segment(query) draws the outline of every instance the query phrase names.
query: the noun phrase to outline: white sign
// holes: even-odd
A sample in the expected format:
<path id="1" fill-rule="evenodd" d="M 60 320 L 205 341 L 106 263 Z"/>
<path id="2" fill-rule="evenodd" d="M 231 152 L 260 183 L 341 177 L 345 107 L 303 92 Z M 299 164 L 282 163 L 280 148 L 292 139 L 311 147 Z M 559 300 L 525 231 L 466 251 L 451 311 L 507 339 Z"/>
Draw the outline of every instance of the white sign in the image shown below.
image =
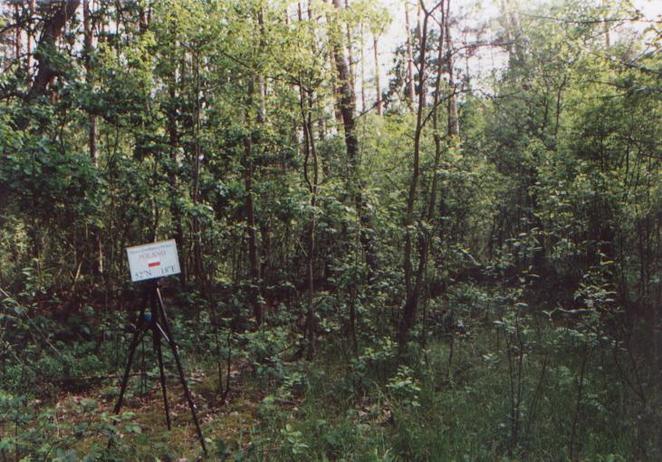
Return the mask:
<path id="1" fill-rule="evenodd" d="M 135 282 L 164 277 L 181 273 L 176 244 L 175 239 L 171 240 L 136 246 L 126 248 L 131 276 L 132 281 Z"/>

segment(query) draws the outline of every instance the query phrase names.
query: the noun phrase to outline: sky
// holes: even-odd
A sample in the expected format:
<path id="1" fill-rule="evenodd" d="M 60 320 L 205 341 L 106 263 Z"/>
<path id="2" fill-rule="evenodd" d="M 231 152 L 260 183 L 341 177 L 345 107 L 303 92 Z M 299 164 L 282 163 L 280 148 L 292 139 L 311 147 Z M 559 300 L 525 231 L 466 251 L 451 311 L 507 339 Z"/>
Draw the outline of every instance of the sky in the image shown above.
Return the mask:
<path id="1" fill-rule="evenodd" d="M 392 21 L 388 30 L 385 34 L 382 47 L 384 48 L 386 54 L 392 54 L 402 38 L 404 33 L 405 25 L 403 0 L 377 0 L 381 5 L 389 11 Z M 479 21 L 488 21 L 491 19 L 496 19 L 499 13 L 496 0 L 452 0 L 451 5 L 451 13 L 456 13 L 470 9 L 474 9 L 476 15 Z M 635 7 L 641 11 L 647 20 L 657 20 L 662 22 L 662 0 L 634 0 L 633 3 Z M 539 5 L 545 2 L 538 0 L 534 0 L 527 3 L 530 5 Z M 409 0 L 412 10 L 416 4 L 416 0 Z M 432 4 L 432 1 L 427 0 L 425 4 Z"/>
<path id="2" fill-rule="evenodd" d="M 404 0 L 377 0 L 382 6 L 388 10 L 392 20 L 388 29 L 380 40 L 380 74 L 382 89 L 386 88 L 388 84 L 388 73 L 393 63 L 394 52 L 402 42 L 405 33 Z M 467 13 L 469 18 L 477 18 L 471 22 L 479 23 L 491 22 L 499 16 L 498 0 L 451 0 L 451 14 L 463 16 Z M 484 51 L 475 59 L 469 65 L 471 73 L 481 75 L 491 72 L 494 68 L 502 67 L 505 63 L 505 56 L 497 50 L 491 49 Z M 653 21 L 657 21 L 662 25 L 662 0 L 633 0 L 634 7 L 641 11 L 646 22 L 635 23 L 630 26 L 641 31 Z M 374 79 L 374 66 L 372 46 L 372 40 L 366 40 L 368 47 L 365 51 L 365 75 L 367 79 Z M 411 22 L 415 21 L 415 15 L 414 11 L 417 0 L 409 0 Z M 540 0 L 533 0 L 528 2 L 519 1 L 530 7 L 547 3 Z M 367 95 L 374 95 L 370 83 Z M 426 0 L 426 4 L 432 5 L 432 0 Z"/>

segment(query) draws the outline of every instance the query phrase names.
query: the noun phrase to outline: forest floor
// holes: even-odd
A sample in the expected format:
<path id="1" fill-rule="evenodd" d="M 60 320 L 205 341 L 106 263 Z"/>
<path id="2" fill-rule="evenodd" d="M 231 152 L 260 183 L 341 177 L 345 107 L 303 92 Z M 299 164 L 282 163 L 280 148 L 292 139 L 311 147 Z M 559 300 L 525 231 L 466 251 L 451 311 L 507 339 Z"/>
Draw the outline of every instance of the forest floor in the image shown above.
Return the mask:
<path id="1" fill-rule="evenodd" d="M 168 374 L 168 394 L 172 429 L 167 431 L 163 399 L 158 376 L 150 376 L 147 380 L 147 390 L 141 390 L 141 378 L 132 376 L 121 412 L 121 419 L 115 422 L 111 416 L 118 397 L 119 387 L 115 381 L 80 392 L 66 392 L 57 396 L 54 403 L 42 403 L 44 407 L 52 407 L 56 439 L 74 437 L 81 428 L 101 427 L 104 422 L 112 421 L 121 443 L 134 448 L 137 454 L 149 455 L 160 460 L 172 460 L 172 454 L 177 454 L 180 460 L 196 460 L 200 455 L 201 451 L 192 416 L 177 375 Z M 257 420 L 256 411 L 263 394 L 241 378 L 240 370 L 232 369 L 233 387 L 224 403 L 221 399 L 215 372 L 197 369 L 187 376 L 208 449 L 216 441 L 234 441 L 241 447 L 235 448 L 246 450 L 250 443 L 250 436 Z M 98 434 L 87 435 L 74 445 L 77 453 L 85 454 L 91 451 L 92 446 L 108 444 L 108 436 L 102 432 Z"/>
<path id="2" fill-rule="evenodd" d="M 638 404 L 636 396 L 612 389 L 619 379 L 619 371 L 603 368 L 585 378 L 578 401 L 579 384 L 571 371 L 581 369 L 580 360 L 553 350 L 530 350 L 523 359 L 521 371 L 509 364 L 508 355 L 501 352 L 506 340 L 488 336 L 485 328 L 465 335 L 431 340 L 419 358 L 404 365 L 394 359 L 394 343 L 387 341 L 365 347 L 359 356 L 348 355 L 342 344 L 329 343 L 313 361 L 295 361 L 272 355 L 262 361 L 248 348 L 231 362 L 230 391 L 224 401 L 216 365 L 207 350 L 189 345 L 182 349 L 187 379 L 196 405 L 209 456 L 204 458 L 183 390 L 171 361 L 166 361 L 167 382 L 173 430 L 167 430 L 158 369 L 148 355 L 135 363 L 120 415 L 113 412 L 119 394 L 119 376 L 93 381 L 71 382 L 65 391 L 41 395 L 42 399 L 22 402 L 19 414 L 32 416 L 22 423 L 20 451 L 42 460 L 165 461 L 228 460 L 274 461 L 281 460 L 353 460 L 370 462 L 402 460 L 448 461 L 453 460 L 593 460 L 598 461 L 659 460 L 659 408 L 653 385 L 646 385 L 647 405 Z M 518 446 L 511 452 L 513 393 L 520 387 L 522 391 Z M 577 427 L 576 457 L 572 457 L 569 443 L 574 420 L 581 417 L 583 424 Z M 7 420 L 0 422 L 0 436 L 9 436 L 14 426 Z M 22 460 L 18 457 L 0 447 L 0 461 Z M 607 357 L 595 353 L 591 358 L 599 364 Z M 277 328 L 259 331 L 267 337 Z M 541 340 L 553 332 L 542 329 Z M 223 390 L 227 377 L 223 362 Z M 64 389 L 54 381 L 52 390 Z M 112 439 L 113 451 L 105 450 Z"/>

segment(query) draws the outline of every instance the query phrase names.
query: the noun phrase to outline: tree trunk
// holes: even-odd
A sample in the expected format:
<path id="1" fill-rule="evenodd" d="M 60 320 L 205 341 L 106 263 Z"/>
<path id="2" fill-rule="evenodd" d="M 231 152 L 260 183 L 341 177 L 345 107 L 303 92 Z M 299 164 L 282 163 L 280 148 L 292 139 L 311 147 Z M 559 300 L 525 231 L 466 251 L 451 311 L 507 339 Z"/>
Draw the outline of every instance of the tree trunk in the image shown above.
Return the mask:
<path id="1" fill-rule="evenodd" d="M 344 137 L 348 161 L 347 188 L 356 208 L 361 224 L 361 233 L 360 238 L 365 254 L 366 262 L 370 276 L 376 271 L 378 265 L 376 251 L 370 230 L 373 226 L 369 215 L 365 207 L 359 175 L 358 150 L 358 142 L 355 131 L 355 119 L 354 115 L 355 99 L 349 80 L 349 68 L 345 60 L 342 44 L 340 42 L 340 34 L 335 34 L 336 38 L 333 42 L 332 49 L 339 84 L 340 108 L 344 130 Z M 336 9 L 341 9 L 340 0 L 332 0 Z"/>
<path id="2" fill-rule="evenodd" d="M 84 40 L 84 65 L 86 73 L 86 83 L 90 92 L 92 92 L 94 83 L 92 71 L 91 56 L 93 49 L 93 26 L 91 21 L 90 0 L 83 0 L 83 18 Z M 88 148 L 90 159 L 95 166 L 98 166 L 97 151 L 97 117 L 91 112 L 88 116 Z M 101 235 L 101 231 L 97 229 L 93 229 L 92 233 L 97 251 L 97 264 L 95 269 L 98 274 L 103 274 L 104 268 L 104 256 Z"/>
<path id="3" fill-rule="evenodd" d="M 406 45 L 407 72 L 406 73 L 406 99 L 410 110 L 413 110 L 413 106 L 415 99 L 415 88 L 413 66 L 414 68 L 413 47 L 413 41 L 411 31 L 411 27 L 409 11 L 409 6 L 407 2 L 405 2 L 405 11 Z"/>
<path id="4" fill-rule="evenodd" d="M 437 60 L 437 76 L 435 80 L 435 90 L 434 94 L 432 119 L 435 148 L 435 153 L 432 171 L 433 178 L 430 193 L 426 219 L 431 223 L 434 218 L 439 175 L 437 171 L 440 163 L 442 148 L 442 140 L 439 133 L 438 112 L 439 103 L 441 99 L 441 82 L 444 42 L 444 32 L 447 27 L 448 18 L 447 14 L 448 10 L 444 10 L 444 0 L 441 0 L 441 18 Z M 449 5 L 451 0 L 446 0 Z"/>
<path id="5" fill-rule="evenodd" d="M 24 100 L 28 103 L 45 94 L 48 86 L 60 72 L 49 57 L 56 48 L 56 44 L 63 32 L 66 22 L 74 18 L 77 9 L 81 0 L 63 0 L 55 2 L 44 2 L 40 4 L 41 13 L 40 16 L 45 19 L 40 39 L 37 45 L 35 54 L 38 64 L 38 70 L 27 94 Z M 16 123 L 18 130 L 24 130 L 28 127 L 30 120 L 26 117 L 21 117 Z"/>
<path id="6" fill-rule="evenodd" d="M 166 117 L 170 152 L 170 165 L 168 171 L 168 175 L 170 191 L 170 211 L 174 225 L 175 239 L 180 250 L 181 256 L 181 267 L 180 280 L 182 285 L 185 286 L 187 282 L 186 248 L 184 240 L 181 211 L 178 202 L 178 181 L 177 177 L 178 165 L 178 155 L 179 137 L 177 121 L 177 105 L 176 107 L 177 95 L 176 88 L 177 80 L 176 69 L 173 67 L 168 83 L 168 93 L 169 97 L 168 106 Z"/>
<path id="7" fill-rule="evenodd" d="M 604 11 L 603 28 L 604 34 L 605 48 L 608 49 L 611 47 L 611 42 L 609 22 L 608 18 L 609 10 L 608 0 L 601 0 L 601 6 L 603 7 Z"/>
<path id="8" fill-rule="evenodd" d="M 438 67 L 436 71 L 435 87 L 432 114 L 432 126 L 435 148 L 434 161 L 431 169 L 432 175 L 432 181 L 428 197 L 428 202 L 424 213 L 425 225 L 421 231 L 419 241 L 419 264 L 416 276 L 416 283 L 417 291 L 423 290 L 424 295 L 429 298 L 430 290 L 430 284 L 426 277 L 427 268 L 430 256 L 434 250 L 432 236 L 435 218 L 435 211 L 439 179 L 438 170 L 441 158 L 442 150 L 442 138 L 439 132 L 438 121 L 439 104 L 441 99 L 441 87 L 442 63 L 444 43 L 444 25 L 447 24 L 447 16 L 443 8 L 443 0 L 440 3 L 442 13 L 440 27 L 439 41 L 437 59 Z M 423 345 L 427 340 L 425 330 L 423 333 Z M 422 301 L 424 308 L 427 301 L 427 297 Z M 425 309 L 423 322 L 425 323 Z"/>
<path id="9" fill-rule="evenodd" d="M 262 124 L 266 122 L 267 114 L 266 103 L 267 89 L 266 80 L 263 73 L 259 71 L 258 75 L 259 105 L 257 116 L 257 120 L 258 124 Z M 266 45 L 266 40 L 263 9 L 261 7 L 258 11 L 258 21 L 260 33 L 260 50 L 264 49 Z"/>
<path id="10" fill-rule="evenodd" d="M 313 132 L 312 110 L 313 106 L 311 94 L 306 94 L 304 88 L 300 85 L 300 105 L 304 137 L 304 176 L 310 195 L 311 216 L 307 228 L 307 305 L 305 335 L 307 343 L 307 349 L 306 354 L 308 359 L 312 359 L 316 351 L 316 324 L 314 304 L 314 267 L 316 247 L 316 220 L 315 209 L 317 201 L 317 192 L 319 177 L 318 159 Z M 309 169 L 312 160 L 312 176 Z"/>
<path id="11" fill-rule="evenodd" d="M 193 130 L 194 146 L 194 156 L 192 168 L 192 186 L 191 197 L 194 205 L 199 204 L 200 176 L 203 159 L 201 141 L 201 114 L 202 108 L 200 74 L 200 61 L 198 51 L 194 49 L 193 54 L 193 73 L 195 85 Z M 193 215 L 191 222 L 193 243 L 193 266 L 197 283 L 202 287 L 203 297 L 207 298 L 209 295 L 207 292 L 208 287 L 206 273 L 203 260 L 203 252 L 202 231 L 198 217 Z"/>
<path id="12" fill-rule="evenodd" d="M 254 205 L 253 188 L 254 163 L 253 160 L 253 143 L 252 126 L 250 110 L 253 104 L 255 89 L 255 84 L 254 80 L 251 76 L 248 83 L 247 96 L 246 123 L 248 132 L 244 139 L 244 150 L 243 169 L 245 193 L 244 209 L 247 226 L 248 247 L 250 288 L 249 293 L 249 303 L 252 304 L 255 321 L 258 327 L 262 324 L 263 318 L 263 313 L 262 306 L 260 302 L 260 269 L 258 252 L 257 233 Z"/>
<path id="13" fill-rule="evenodd" d="M 14 20 L 16 25 L 15 28 L 15 35 L 14 39 L 15 51 L 15 59 L 18 71 L 21 67 L 21 30 L 20 9 L 19 4 L 15 2 L 14 7 Z"/>
<path id="14" fill-rule="evenodd" d="M 80 0 L 65 0 L 58 2 L 52 2 L 42 3 L 43 15 L 47 18 L 42 30 L 42 35 L 37 47 L 40 52 L 37 57 L 38 65 L 38 70 L 28 94 L 28 100 L 32 100 L 38 96 L 44 94 L 47 86 L 51 81 L 59 72 L 55 67 L 49 56 L 49 52 L 55 48 L 57 40 L 61 37 L 64 27 L 67 21 L 75 17 L 75 13 L 80 4 Z"/>
<path id="15" fill-rule="evenodd" d="M 524 61 L 524 52 L 522 40 L 521 38 L 522 34 L 516 7 L 511 0 L 499 0 L 499 6 L 503 15 L 504 27 L 506 35 L 507 48 L 509 57 L 509 67 L 518 62 L 523 63 Z"/>
<path id="16" fill-rule="evenodd" d="M 346 25 L 346 33 L 348 65 L 349 77 L 349 84 L 353 95 L 357 94 L 356 93 L 355 78 L 355 65 L 353 57 L 353 48 L 352 41 L 351 28 L 349 22 Z M 344 3 L 345 8 L 348 9 L 349 7 L 349 0 L 345 0 Z"/>
<path id="17" fill-rule="evenodd" d="M 365 81 L 365 64 L 364 41 L 364 33 L 363 24 L 361 24 L 360 29 L 360 38 L 359 42 L 360 52 L 360 83 L 361 105 L 362 103 L 361 112 L 365 114 L 366 108 L 366 104 Z"/>
<path id="18" fill-rule="evenodd" d="M 93 50 L 93 30 L 91 22 L 90 4 L 90 0 L 83 0 L 83 15 L 84 37 L 84 65 L 86 72 L 86 82 L 89 87 L 90 91 L 92 90 L 93 80 L 91 62 L 91 54 Z M 90 157 L 95 166 L 97 163 L 97 151 L 96 142 L 97 122 L 95 114 L 90 114 L 88 117 L 89 128 L 88 135 L 88 144 Z"/>
<path id="19" fill-rule="evenodd" d="M 459 120 L 457 108 L 457 101 L 456 94 L 457 90 L 454 78 L 453 59 L 454 59 L 452 46 L 452 42 L 450 30 L 450 0 L 447 0 L 446 5 L 446 12 L 444 16 L 444 28 L 442 34 L 445 35 L 446 41 L 446 47 L 447 51 L 446 56 L 447 70 L 449 82 L 450 92 L 448 100 L 448 130 L 449 140 L 459 136 Z"/>
<path id="20" fill-rule="evenodd" d="M 422 37 L 421 14 L 422 10 L 420 1 L 416 1 L 416 36 L 419 46 L 422 46 Z M 426 104 L 427 93 L 426 90 L 427 78 L 418 78 L 419 86 L 418 90 L 422 95 L 422 104 L 425 108 Z"/>
<path id="21" fill-rule="evenodd" d="M 331 82 L 333 86 L 334 100 L 334 115 L 337 131 L 340 132 L 340 127 L 343 126 L 343 116 L 341 110 L 342 102 L 341 104 L 342 96 L 342 81 L 338 82 L 338 65 L 336 62 L 336 47 L 330 47 L 329 54 L 329 60 L 331 71 Z M 333 4 L 334 0 L 328 0 Z"/>
<path id="22" fill-rule="evenodd" d="M 262 301 L 262 277 L 258 243 L 258 238 L 253 191 L 253 179 L 255 171 L 255 166 L 253 158 L 253 150 L 255 142 L 252 131 L 253 127 L 251 111 L 253 106 L 256 92 L 255 85 L 256 78 L 258 83 L 258 104 L 256 118 L 258 126 L 264 125 L 266 118 L 265 80 L 262 73 L 258 71 L 257 76 L 249 77 L 247 97 L 246 125 L 249 132 L 244 141 L 244 163 L 245 209 L 248 231 L 249 274 L 251 287 L 249 292 L 250 304 L 252 305 L 255 321 L 258 328 L 262 325 L 264 318 L 264 309 Z M 265 45 L 265 33 L 263 12 L 261 8 L 257 10 L 257 20 L 260 33 L 259 48 L 261 52 Z M 301 14 L 301 4 L 299 3 L 299 14 Z"/>
<path id="23" fill-rule="evenodd" d="M 348 175 L 351 180 L 350 187 L 354 186 L 353 180 L 358 164 L 358 143 L 355 132 L 355 121 L 354 117 L 355 99 L 352 91 L 350 77 L 350 71 L 343 52 L 340 37 L 337 37 L 333 44 L 332 50 L 334 63 L 336 67 L 336 71 L 338 83 L 339 107 L 344 130 L 344 137 L 348 161 Z M 333 0 L 334 6 L 339 10 L 341 9 L 340 0 Z"/>
<path id="24" fill-rule="evenodd" d="M 375 33 L 373 36 L 373 43 L 375 75 L 376 106 L 378 115 L 383 115 L 383 107 L 381 94 L 380 75 L 379 53 L 378 50 L 378 37 Z"/>
<path id="25" fill-rule="evenodd" d="M 398 340 L 400 351 L 404 351 L 409 335 L 410 330 L 414 326 L 417 314 L 421 277 L 418 276 L 414 278 L 412 266 L 412 229 L 417 227 L 414 218 L 414 210 L 418 192 L 418 185 L 420 177 L 420 150 L 423 125 L 424 99 L 423 92 L 419 92 L 416 119 L 416 126 L 414 136 L 414 149 L 412 167 L 412 172 L 407 202 L 404 223 L 405 235 L 403 268 L 405 283 L 406 294 L 403 312 L 398 329 Z M 424 83 L 425 73 L 428 23 L 431 12 L 425 12 L 421 35 L 420 60 L 418 77 L 420 85 Z M 420 257 L 417 275 L 421 274 L 426 262 Z M 421 255 L 427 255 L 427 249 L 423 250 Z"/>
<path id="26" fill-rule="evenodd" d="M 32 68 L 32 34 L 31 29 L 32 21 L 35 11 L 35 0 L 29 0 L 29 18 L 28 23 L 30 27 L 26 31 L 26 73 L 27 81 L 29 82 L 31 78 Z"/>

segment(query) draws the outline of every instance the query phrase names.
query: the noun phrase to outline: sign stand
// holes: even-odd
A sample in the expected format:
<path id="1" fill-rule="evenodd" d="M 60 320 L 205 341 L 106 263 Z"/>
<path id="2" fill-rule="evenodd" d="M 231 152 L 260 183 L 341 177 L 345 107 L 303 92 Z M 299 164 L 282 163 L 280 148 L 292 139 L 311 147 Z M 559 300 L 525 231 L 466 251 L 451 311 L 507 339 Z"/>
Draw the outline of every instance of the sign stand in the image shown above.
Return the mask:
<path id="1" fill-rule="evenodd" d="M 135 333 L 129 347 L 127 363 L 120 388 L 119 398 L 114 408 L 115 415 L 120 412 L 128 382 L 136 349 L 149 330 L 152 334 L 153 348 L 158 360 L 161 386 L 164 404 L 166 423 L 169 431 L 171 427 L 171 421 L 161 341 L 163 339 L 170 348 L 174 357 L 179 377 L 188 405 L 190 409 L 200 443 L 205 454 L 208 454 L 191 393 L 187 383 L 175 340 L 171 329 L 158 283 L 159 276 L 152 276 L 144 279 L 152 279 L 146 283 L 141 303 L 140 312 Z M 179 266 L 174 241 L 165 243 L 175 248 L 174 255 L 176 266 L 175 272 L 179 273 Z M 131 265 L 131 248 L 128 248 L 130 267 Z M 150 313 L 146 313 L 147 303 L 150 308 Z M 136 279 L 132 270 L 132 278 Z M 154 263 L 147 263 L 152 267 Z"/>

